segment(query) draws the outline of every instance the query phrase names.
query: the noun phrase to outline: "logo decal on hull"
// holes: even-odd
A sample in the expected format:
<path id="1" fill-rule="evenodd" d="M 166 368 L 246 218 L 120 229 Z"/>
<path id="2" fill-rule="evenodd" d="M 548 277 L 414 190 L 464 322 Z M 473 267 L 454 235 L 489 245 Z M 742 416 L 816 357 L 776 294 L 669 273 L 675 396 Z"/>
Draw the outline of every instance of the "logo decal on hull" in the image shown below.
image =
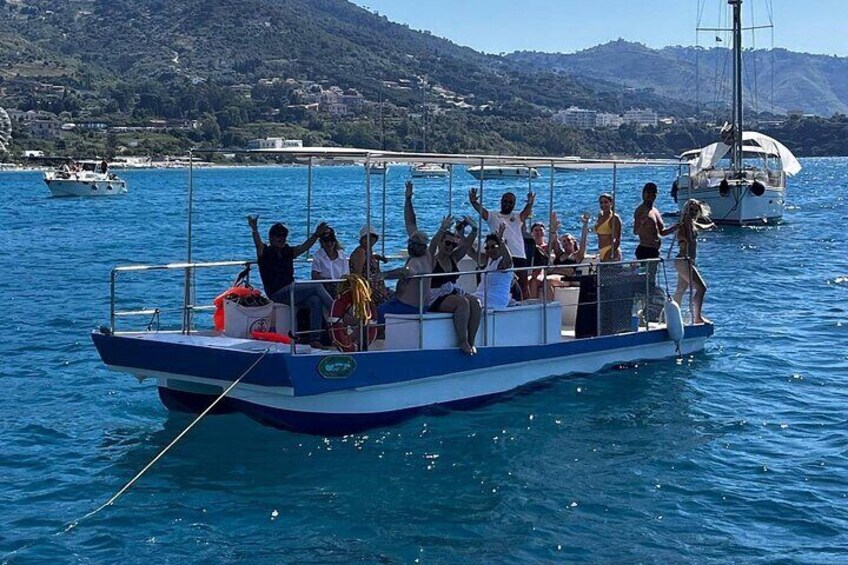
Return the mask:
<path id="1" fill-rule="evenodd" d="M 356 367 L 356 363 L 353 357 L 342 355 L 332 355 L 323 358 L 318 365 L 318 370 L 322 377 L 329 379 L 345 378 L 352 374 Z"/>

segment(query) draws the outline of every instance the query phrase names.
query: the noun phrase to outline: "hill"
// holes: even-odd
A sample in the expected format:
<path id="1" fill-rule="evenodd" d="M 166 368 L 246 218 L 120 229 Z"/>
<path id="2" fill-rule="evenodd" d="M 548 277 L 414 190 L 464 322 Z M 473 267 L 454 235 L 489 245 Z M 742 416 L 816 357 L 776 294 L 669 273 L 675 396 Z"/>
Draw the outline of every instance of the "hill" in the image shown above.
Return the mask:
<path id="1" fill-rule="evenodd" d="M 688 103 L 697 103 L 702 110 L 709 112 L 727 105 L 730 98 L 730 79 L 732 65 L 729 48 L 670 47 L 655 49 L 621 39 L 571 54 L 528 52 L 510 53 L 506 58 L 528 69 L 557 72 L 581 80 L 614 81 L 632 88 L 649 89 L 661 96 Z M 742 96 L 747 109 L 776 114 L 799 112 L 829 117 L 835 113 L 848 113 L 848 58 L 791 52 L 784 49 L 764 50 L 748 50 L 743 51 L 743 80 L 747 83 Z"/>

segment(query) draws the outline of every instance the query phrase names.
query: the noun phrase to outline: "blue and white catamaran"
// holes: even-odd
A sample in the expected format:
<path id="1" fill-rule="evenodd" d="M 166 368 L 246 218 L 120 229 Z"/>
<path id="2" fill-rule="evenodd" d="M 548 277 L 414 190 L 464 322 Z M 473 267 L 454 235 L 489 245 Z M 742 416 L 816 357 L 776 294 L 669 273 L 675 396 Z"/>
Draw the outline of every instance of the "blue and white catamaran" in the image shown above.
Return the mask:
<path id="1" fill-rule="evenodd" d="M 386 316 L 385 336 L 355 351 L 314 349 L 309 346 L 262 341 L 201 327 L 197 313 L 212 308 L 196 298 L 195 275 L 225 268 L 222 282 L 253 261 L 191 262 L 191 186 L 189 182 L 188 261 L 171 265 L 117 267 L 111 271 L 111 323 L 92 333 L 92 340 L 107 367 L 156 381 L 162 402 L 171 410 L 199 412 L 223 395 L 217 411 L 238 411 L 269 425 L 308 433 L 341 434 L 387 424 L 428 407 L 448 405 L 466 407 L 529 384 L 562 375 L 592 373 L 610 365 L 668 358 L 700 351 L 713 332 L 713 324 L 685 324 L 677 306 L 668 302 L 658 283 L 658 271 L 666 267 L 658 260 L 599 263 L 541 268 L 543 276 L 564 276 L 572 284 L 555 290 L 554 300 L 543 297 L 496 310 L 484 303 L 476 355 L 464 355 L 457 346 L 450 313 L 424 313 Z M 549 171 L 551 210 L 554 197 L 554 170 L 567 161 L 557 158 L 422 154 L 334 148 L 293 148 L 274 151 L 308 164 L 308 195 L 312 190 L 312 159 L 340 159 L 364 163 L 365 224 L 370 228 L 372 185 L 368 172 L 371 162 L 428 163 L 455 166 L 496 166 L 544 168 Z M 167 330 L 150 324 L 147 331 L 122 332 L 115 322 L 132 315 L 157 317 L 160 309 L 118 310 L 116 299 L 119 278 L 131 272 L 135 278 L 147 271 L 183 272 L 181 326 Z M 275 306 L 277 331 L 296 327 L 294 310 Z M 486 285 L 487 272 L 470 267 L 460 277 L 473 286 L 478 275 Z M 323 281 L 297 280 L 296 286 L 328 283 Z M 597 161 L 613 168 L 626 162 Z M 479 181 L 480 199 L 484 200 L 484 180 Z"/>

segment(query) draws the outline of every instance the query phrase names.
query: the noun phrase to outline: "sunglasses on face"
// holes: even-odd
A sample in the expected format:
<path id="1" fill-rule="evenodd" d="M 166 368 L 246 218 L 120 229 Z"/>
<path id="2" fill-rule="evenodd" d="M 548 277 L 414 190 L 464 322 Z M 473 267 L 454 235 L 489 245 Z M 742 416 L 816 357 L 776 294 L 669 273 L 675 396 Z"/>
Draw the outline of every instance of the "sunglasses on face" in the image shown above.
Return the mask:
<path id="1" fill-rule="evenodd" d="M 497 245 L 487 245 L 483 247 L 486 250 L 490 250 L 497 249 Z"/>
<path id="2" fill-rule="evenodd" d="M 445 246 L 455 247 L 458 245 L 456 241 L 448 240 L 444 241 L 444 243 Z"/>

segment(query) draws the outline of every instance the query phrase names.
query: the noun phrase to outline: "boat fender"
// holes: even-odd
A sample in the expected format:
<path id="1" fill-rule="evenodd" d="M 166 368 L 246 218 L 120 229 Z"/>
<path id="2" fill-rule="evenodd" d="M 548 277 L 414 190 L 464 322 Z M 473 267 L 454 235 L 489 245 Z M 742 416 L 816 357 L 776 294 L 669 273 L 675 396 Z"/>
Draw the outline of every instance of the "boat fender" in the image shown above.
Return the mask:
<path id="1" fill-rule="evenodd" d="M 728 195 L 730 190 L 729 181 L 728 183 L 727 179 L 722 179 L 722 180 L 719 185 L 719 192 L 722 197 L 724 197 Z"/>
<path id="2" fill-rule="evenodd" d="M 762 196 L 765 192 L 765 186 L 760 182 L 755 180 L 752 184 L 750 189 L 752 193 L 756 196 Z"/>
<path id="3" fill-rule="evenodd" d="M 677 203 L 678 199 L 679 185 L 677 180 L 675 180 L 672 184 L 671 191 L 671 195 L 675 203 Z"/>
<path id="4" fill-rule="evenodd" d="M 678 304 L 669 296 L 666 300 L 665 307 L 665 314 L 666 328 L 669 336 L 679 350 L 684 336 L 684 323 L 682 313 Z"/>
<path id="5" fill-rule="evenodd" d="M 111 191 L 112 189 L 113 191 L 113 186 L 110 184 L 107 185 L 107 190 Z"/>
<path id="6" fill-rule="evenodd" d="M 287 344 L 291 344 L 291 338 L 285 335 L 274 332 L 266 332 L 254 331 L 250 333 L 254 339 L 259 340 L 280 343 Z"/>

